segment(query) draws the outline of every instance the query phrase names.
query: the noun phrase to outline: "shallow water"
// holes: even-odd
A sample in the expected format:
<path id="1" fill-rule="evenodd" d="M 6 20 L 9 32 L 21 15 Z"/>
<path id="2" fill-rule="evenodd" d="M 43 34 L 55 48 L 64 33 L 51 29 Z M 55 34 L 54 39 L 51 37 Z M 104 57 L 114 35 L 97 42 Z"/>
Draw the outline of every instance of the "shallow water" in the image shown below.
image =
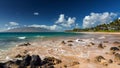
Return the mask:
<path id="1" fill-rule="evenodd" d="M 59 32 L 23 32 L 25 33 L 21 32 L 23 33 L 19 32 L 13 32 L 11 33 L 0 33 L 0 49 L 7 49 L 16 45 L 20 43 L 28 42 L 38 39 L 48 38 L 59 37 L 67 37 L 72 36 L 83 35 L 81 34 L 73 33 Z"/>

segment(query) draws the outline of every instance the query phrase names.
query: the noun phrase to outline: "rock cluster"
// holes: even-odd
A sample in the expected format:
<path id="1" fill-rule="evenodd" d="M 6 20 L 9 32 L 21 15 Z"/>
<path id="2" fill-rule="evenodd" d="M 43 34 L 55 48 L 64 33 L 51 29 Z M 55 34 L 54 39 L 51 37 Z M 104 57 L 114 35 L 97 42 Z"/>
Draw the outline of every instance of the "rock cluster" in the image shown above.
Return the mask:
<path id="1" fill-rule="evenodd" d="M 27 55 L 23 57 L 22 60 L 17 60 L 19 59 L 9 61 L 2 63 L 0 63 L 0 68 L 54 68 L 54 65 L 61 63 L 62 61 L 53 57 L 47 57 L 42 60 L 41 59 L 39 56 L 40 55 L 35 55 L 29 56 L 31 55 Z"/>

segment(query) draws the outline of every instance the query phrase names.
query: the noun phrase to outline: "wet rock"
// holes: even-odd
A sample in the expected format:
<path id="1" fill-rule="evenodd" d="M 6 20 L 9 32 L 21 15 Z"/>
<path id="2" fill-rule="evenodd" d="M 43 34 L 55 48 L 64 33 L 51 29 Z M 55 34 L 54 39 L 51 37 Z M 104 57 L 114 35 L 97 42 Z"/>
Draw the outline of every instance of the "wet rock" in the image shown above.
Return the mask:
<path id="1" fill-rule="evenodd" d="M 109 41 L 103 41 L 103 43 L 109 43 Z"/>
<path id="2" fill-rule="evenodd" d="M 95 57 L 95 60 L 96 62 L 101 64 L 105 66 L 108 66 L 108 63 L 106 59 L 102 56 L 99 56 Z"/>
<path id="3" fill-rule="evenodd" d="M 104 47 L 102 43 L 101 42 L 98 46 L 98 48 L 104 49 Z"/>
<path id="4" fill-rule="evenodd" d="M 68 44 L 68 46 L 73 46 L 73 44 Z"/>
<path id="5" fill-rule="evenodd" d="M 53 57 L 48 57 L 44 58 L 44 59 L 42 63 L 44 66 L 44 64 L 53 65 L 61 63 L 62 61 Z"/>
<path id="6" fill-rule="evenodd" d="M 41 57 L 40 59 L 39 55 L 32 55 L 32 59 L 30 63 L 31 68 L 35 68 L 41 65 Z"/>
<path id="7" fill-rule="evenodd" d="M 112 43 L 114 44 L 120 44 L 120 42 L 116 41 L 114 42 Z"/>
<path id="8" fill-rule="evenodd" d="M 119 48 L 117 47 L 111 47 L 110 50 L 113 51 L 119 51 Z"/>
<path id="9" fill-rule="evenodd" d="M 66 44 L 65 41 L 60 42 L 63 44 Z"/>
<path id="10" fill-rule="evenodd" d="M 108 60 L 109 63 L 113 63 L 113 60 L 111 59 Z"/>
<path id="11" fill-rule="evenodd" d="M 98 56 L 96 57 L 95 58 L 96 63 L 97 62 L 102 62 L 100 61 L 104 60 L 106 59 L 102 56 Z"/>
<path id="12" fill-rule="evenodd" d="M 69 40 L 66 42 L 73 42 L 75 41 Z"/>
<path id="13" fill-rule="evenodd" d="M 25 68 L 25 67 L 30 65 L 31 57 L 30 55 L 26 55 L 21 62 L 20 66 L 19 67 L 19 68 L 23 68 L 21 67 Z"/>
<path id="14" fill-rule="evenodd" d="M 28 46 L 32 44 L 28 43 L 30 42 L 18 45 L 16 46 Z"/>
<path id="15" fill-rule="evenodd" d="M 118 53 L 116 53 L 115 56 L 114 60 L 118 62 L 120 62 L 120 54 Z"/>
<path id="16" fill-rule="evenodd" d="M 15 56 L 15 58 L 19 58 L 23 57 L 19 54 Z"/>
<path id="17" fill-rule="evenodd" d="M 70 65 L 72 66 L 80 64 L 79 62 L 75 61 Z"/>
<path id="18" fill-rule="evenodd" d="M 95 45 L 95 43 L 91 42 L 90 43 L 91 45 Z"/>

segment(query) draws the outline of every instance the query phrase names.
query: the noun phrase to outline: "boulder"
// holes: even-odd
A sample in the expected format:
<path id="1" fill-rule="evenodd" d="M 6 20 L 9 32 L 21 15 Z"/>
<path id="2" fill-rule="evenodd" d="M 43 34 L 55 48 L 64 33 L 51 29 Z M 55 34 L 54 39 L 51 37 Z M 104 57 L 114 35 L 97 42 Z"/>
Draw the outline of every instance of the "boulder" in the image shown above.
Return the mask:
<path id="1" fill-rule="evenodd" d="M 116 53 L 114 59 L 115 61 L 120 62 L 120 54 L 118 53 Z"/>
<path id="2" fill-rule="evenodd" d="M 106 59 L 102 56 L 98 56 L 96 57 L 95 58 L 96 63 L 97 62 L 102 62 L 100 61 L 104 60 Z"/>
<path id="3" fill-rule="evenodd" d="M 19 68 L 25 68 L 25 67 L 30 65 L 31 57 L 30 55 L 26 55 L 21 62 L 19 66 Z"/>
<path id="4" fill-rule="evenodd" d="M 108 60 L 109 63 L 113 63 L 113 60 L 111 59 Z"/>
<path id="5" fill-rule="evenodd" d="M 53 65 L 61 63 L 62 61 L 53 57 L 48 57 L 44 58 L 44 59 L 42 63 L 44 66 L 44 64 Z"/>
<path id="6" fill-rule="evenodd" d="M 39 55 L 32 55 L 31 59 L 32 57 L 30 64 L 31 68 L 35 68 L 41 65 L 41 57 L 40 59 Z"/>
<path id="7" fill-rule="evenodd" d="M 107 60 L 102 56 L 97 56 L 96 58 L 95 56 L 95 61 L 98 63 L 103 64 L 101 65 L 107 66 L 108 64 Z"/>
<path id="8" fill-rule="evenodd" d="M 101 42 L 98 46 L 98 48 L 104 49 L 104 47 L 102 43 Z"/>
<path id="9" fill-rule="evenodd" d="M 113 51 L 119 51 L 119 48 L 117 47 L 111 47 L 110 50 Z"/>

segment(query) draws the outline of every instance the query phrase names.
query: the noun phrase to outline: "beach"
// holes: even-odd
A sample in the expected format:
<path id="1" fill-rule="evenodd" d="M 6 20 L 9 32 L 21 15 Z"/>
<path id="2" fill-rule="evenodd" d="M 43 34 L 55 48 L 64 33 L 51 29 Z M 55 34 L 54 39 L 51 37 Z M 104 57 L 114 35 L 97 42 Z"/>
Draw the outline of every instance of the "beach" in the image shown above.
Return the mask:
<path id="1" fill-rule="evenodd" d="M 67 37 L 63 36 L 57 37 L 53 37 L 45 39 L 38 38 L 35 40 L 28 42 L 21 43 L 7 50 L 0 53 L 3 56 L 0 56 L 0 58 L 1 62 L 5 61 L 4 62 L 16 59 L 18 59 L 18 55 L 20 60 L 20 58 L 24 58 L 21 56 L 25 56 L 29 54 L 30 56 L 35 55 L 39 55 L 39 56 L 41 59 L 42 60 L 47 57 L 55 57 L 53 58 L 58 59 L 62 62 L 58 63 L 53 64 L 55 65 L 51 65 L 55 67 L 53 68 L 119 68 L 120 66 L 120 37 L 119 33 L 102 33 L 90 32 L 92 33 L 83 32 L 84 35 L 80 36 L 79 35 L 75 36 L 71 36 Z M 15 67 L 13 66 L 12 68 L 15 68 L 17 65 Z M 29 68 L 29 65 L 26 67 Z M 43 64 L 43 68 L 45 68 L 44 66 Z M 49 68 L 49 64 L 48 67 Z"/>

